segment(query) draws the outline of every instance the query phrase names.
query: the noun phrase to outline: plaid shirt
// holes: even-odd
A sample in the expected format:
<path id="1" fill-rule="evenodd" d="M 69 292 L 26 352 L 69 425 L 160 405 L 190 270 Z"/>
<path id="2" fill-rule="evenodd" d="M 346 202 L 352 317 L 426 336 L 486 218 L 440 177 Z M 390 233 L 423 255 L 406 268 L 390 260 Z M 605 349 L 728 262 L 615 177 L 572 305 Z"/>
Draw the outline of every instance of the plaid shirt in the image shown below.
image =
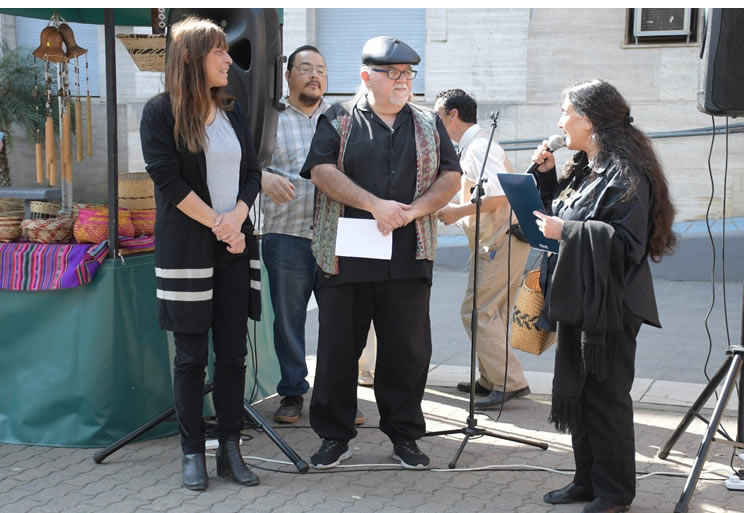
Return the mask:
<path id="1" fill-rule="evenodd" d="M 286 177 L 295 186 L 294 199 L 288 203 L 277 205 L 268 197 L 262 197 L 261 208 L 264 215 L 262 233 L 278 233 L 311 239 L 315 188 L 310 180 L 298 176 L 308 154 L 319 116 L 331 106 L 324 100 L 310 117 L 290 104 L 285 96 L 286 109 L 280 112 L 274 153 L 271 164 L 263 170 Z"/>

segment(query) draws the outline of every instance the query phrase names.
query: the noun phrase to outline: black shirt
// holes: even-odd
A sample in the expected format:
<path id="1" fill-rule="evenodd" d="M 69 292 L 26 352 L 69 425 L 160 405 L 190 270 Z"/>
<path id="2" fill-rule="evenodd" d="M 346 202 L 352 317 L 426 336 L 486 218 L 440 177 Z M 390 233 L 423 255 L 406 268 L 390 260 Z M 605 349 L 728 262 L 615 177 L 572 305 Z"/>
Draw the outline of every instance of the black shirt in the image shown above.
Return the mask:
<path id="1" fill-rule="evenodd" d="M 381 199 L 392 200 L 407 204 L 413 201 L 416 188 L 416 152 L 413 114 L 409 106 L 405 105 L 397 115 L 392 129 L 373 112 L 365 97 L 359 100 L 352 110 L 353 123 L 343 162 L 345 174 L 358 185 Z M 426 278 L 431 282 L 433 262 L 426 260 L 416 260 L 416 237 L 415 222 L 394 231 L 392 257 L 391 261 L 349 257 L 339 257 L 340 275 L 327 276 L 319 272 L 321 281 L 329 284 L 396 279 Z M 322 164 L 337 164 L 339 151 L 340 136 L 329 120 L 345 112 L 337 103 L 320 116 L 309 153 L 300 174 L 303 178 L 310 178 L 312 167 Z M 443 171 L 460 171 L 459 161 L 451 141 L 441 121 L 438 117 L 436 124 L 440 140 L 439 173 Z M 373 219 L 372 213 L 345 205 L 343 217 Z"/>

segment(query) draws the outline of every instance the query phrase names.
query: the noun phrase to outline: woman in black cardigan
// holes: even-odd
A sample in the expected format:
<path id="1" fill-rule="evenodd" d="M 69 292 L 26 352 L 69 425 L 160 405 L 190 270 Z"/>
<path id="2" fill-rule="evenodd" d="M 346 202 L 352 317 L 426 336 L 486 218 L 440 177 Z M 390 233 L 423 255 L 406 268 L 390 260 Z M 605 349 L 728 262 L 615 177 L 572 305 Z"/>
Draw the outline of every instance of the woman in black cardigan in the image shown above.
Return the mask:
<path id="1" fill-rule="evenodd" d="M 544 501 L 553 504 L 590 501 L 583 513 L 613 513 L 627 511 L 635 495 L 635 453 L 631 388 L 633 382 L 636 337 L 643 322 L 660 328 L 648 258 L 657 261 L 673 250 L 677 239 L 671 229 L 674 216 L 666 179 L 648 138 L 633 125 L 628 104 L 613 86 L 599 79 L 574 85 L 563 92 L 562 117 L 557 125 L 565 131 L 567 148 L 578 151 L 556 178 L 554 157 L 543 143 L 532 157 L 539 165 L 536 176 L 543 200 L 552 216 L 535 211 L 537 225 L 546 237 L 561 241 L 559 253 L 544 260 L 540 278 L 546 292 L 546 305 L 541 321 L 544 327 L 558 332 L 550 419 L 558 429 L 571 432 L 576 469 L 572 484 L 544 495 Z"/>
<path id="2" fill-rule="evenodd" d="M 217 416 L 219 445 L 216 457 L 217 473 L 245 486 L 258 484 L 258 478 L 245 465 L 239 450 L 240 430 L 242 426 L 247 326 L 249 316 L 257 320 L 260 314 L 260 270 L 257 241 L 247 213 L 260 190 L 261 174 L 253 146 L 247 118 L 238 105 L 225 96 L 223 89 L 227 84 L 227 72 L 231 63 L 224 32 L 211 21 L 188 18 L 171 26 L 164 93 L 150 100 L 144 108 L 140 129 L 142 146 L 148 172 L 154 181 L 157 212 L 155 230 L 157 237 L 155 256 L 161 328 L 174 332 L 176 351 L 174 366 L 174 397 L 183 453 L 183 485 L 191 490 L 205 490 L 208 486 L 205 459 L 205 440 L 202 416 L 205 370 L 208 360 L 208 336 L 211 328 L 215 357 L 213 398 Z"/>

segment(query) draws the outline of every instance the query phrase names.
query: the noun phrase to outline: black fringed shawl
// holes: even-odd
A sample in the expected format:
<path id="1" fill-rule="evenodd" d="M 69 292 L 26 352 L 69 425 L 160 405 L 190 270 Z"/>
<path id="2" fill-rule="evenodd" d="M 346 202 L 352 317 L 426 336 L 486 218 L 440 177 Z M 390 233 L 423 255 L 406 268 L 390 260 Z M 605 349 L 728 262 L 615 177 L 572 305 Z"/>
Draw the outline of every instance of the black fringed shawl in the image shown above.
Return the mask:
<path id="1" fill-rule="evenodd" d="M 543 260 L 541 284 L 546 294 L 546 304 L 539 324 L 544 328 L 557 331 L 557 344 L 551 413 L 549 419 L 559 430 L 571 432 L 581 418 L 581 394 L 588 373 L 604 380 L 607 368 L 607 344 L 615 339 L 607 334 L 622 329 L 624 304 L 650 324 L 659 326 L 646 250 L 649 221 L 650 192 L 648 182 L 643 172 L 628 170 L 623 173 L 614 165 L 599 165 L 593 172 L 581 151 L 574 159 L 576 172 L 568 179 L 557 184 L 554 173 L 538 173 L 537 178 L 544 200 L 552 199 L 551 212 L 564 220 L 559 253 Z M 634 304 L 627 304 L 643 293 L 647 299 Z"/>

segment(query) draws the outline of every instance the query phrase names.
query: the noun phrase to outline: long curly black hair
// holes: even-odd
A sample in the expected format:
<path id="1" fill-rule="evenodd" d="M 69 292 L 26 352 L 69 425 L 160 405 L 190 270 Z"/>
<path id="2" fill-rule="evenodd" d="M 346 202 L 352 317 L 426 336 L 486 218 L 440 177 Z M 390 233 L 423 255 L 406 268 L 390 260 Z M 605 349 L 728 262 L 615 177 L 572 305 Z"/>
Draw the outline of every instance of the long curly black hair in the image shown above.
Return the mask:
<path id="1" fill-rule="evenodd" d="M 650 140 L 644 133 L 633 125 L 628 104 L 614 86 L 602 80 L 591 80 L 578 83 L 563 90 L 562 99 L 568 98 L 578 115 L 587 117 L 593 126 L 592 139 L 598 151 L 594 159 L 596 163 L 608 162 L 617 166 L 623 172 L 633 169 L 645 174 L 650 183 L 653 197 L 650 209 L 651 228 L 647 242 L 648 252 L 653 261 L 658 262 L 662 257 L 673 253 L 678 239 L 672 228 L 676 210 L 670 199 L 668 183 Z M 572 171 L 573 162 L 569 160 L 563 174 Z M 628 176 L 631 187 L 630 194 L 632 194 L 632 177 Z"/>

